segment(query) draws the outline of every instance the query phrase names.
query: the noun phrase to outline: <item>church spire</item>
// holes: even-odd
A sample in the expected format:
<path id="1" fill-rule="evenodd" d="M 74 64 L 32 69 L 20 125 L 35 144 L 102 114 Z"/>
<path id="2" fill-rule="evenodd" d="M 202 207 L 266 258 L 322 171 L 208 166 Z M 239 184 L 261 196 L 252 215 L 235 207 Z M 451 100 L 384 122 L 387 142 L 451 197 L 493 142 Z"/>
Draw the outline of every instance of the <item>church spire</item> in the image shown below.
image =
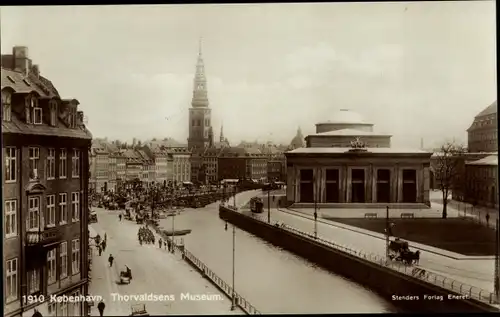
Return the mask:
<path id="1" fill-rule="evenodd" d="M 222 144 L 225 140 L 223 130 L 223 122 L 221 125 L 220 137 L 220 141 Z"/>
<path id="2" fill-rule="evenodd" d="M 207 90 L 207 80 L 206 80 L 204 64 L 202 53 L 202 39 L 200 36 L 199 43 L 199 49 L 195 75 L 194 79 L 194 83 L 192 103 L 192 108 L 208 108 L 209 104 Z"/>

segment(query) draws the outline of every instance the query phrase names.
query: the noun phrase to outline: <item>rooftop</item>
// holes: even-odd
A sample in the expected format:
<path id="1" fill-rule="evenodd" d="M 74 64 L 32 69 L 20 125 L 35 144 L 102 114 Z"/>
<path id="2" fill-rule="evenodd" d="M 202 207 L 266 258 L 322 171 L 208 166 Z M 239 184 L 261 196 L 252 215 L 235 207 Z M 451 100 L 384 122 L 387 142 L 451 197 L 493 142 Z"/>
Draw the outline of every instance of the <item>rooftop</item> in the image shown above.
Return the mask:
<path id="1" fill-rule="evenodd" d="M 494 102 L 483 110 L 477 115 L 476 114 L 476 118 L 479 117 L 485 116 L 497 113 L 497 101 L 494 101 Z"/>
<path id="2" fill-rule="evenodd" d="M 354 129 L 339 129 L 341 130 L 330 131 L 319 133 L 308 135 L 308 137 L 311 136 L 392 136 L 386 134 L 374 132 L 356 130 Z"/>
<path id="3" fill-rule="evenodd" d="M 285 153 L 288 154 L 333 154 L 352 153 L 349 151 L 353 148 L 331 147 L 317 147 L 315 148 L 299 148 Z M 396 148 L 366 148 L 366 152 L 352 152 L 358 154 L 401 154 L 427 154 L 430 156 L 432 153 L 421 150 L 410 149 Z"/>
<path id="4" fill-rule="evenodd" d="M 498 166 L 498 152 L 497 154 L 488 156 L 479 160 L 466 163 L 469 165 L 481 165 Z"/>

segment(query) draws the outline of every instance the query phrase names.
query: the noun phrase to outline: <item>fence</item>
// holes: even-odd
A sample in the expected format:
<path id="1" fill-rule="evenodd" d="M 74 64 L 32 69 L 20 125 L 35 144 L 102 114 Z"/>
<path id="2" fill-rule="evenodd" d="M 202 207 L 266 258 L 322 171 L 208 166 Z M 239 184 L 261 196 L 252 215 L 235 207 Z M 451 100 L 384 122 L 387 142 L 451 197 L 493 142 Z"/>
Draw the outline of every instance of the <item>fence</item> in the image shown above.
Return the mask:
<path id="1" fill-rule="evenodd" d="M 463 202 L 449 199 L 448 202 L 448 206 L 453 208 L 458 211 L 458 216 L 460 216 L 493 229 L 497 228 L 496 227 L 496 217 L 498 217 L 498 211 L 492 208 L 480 207 L 474 207 L 473 205 Z M 442 199 L 432 199 L 431 202 L 442 204 Z M 488 213 L 491 218 L 487 222 L 486 216 Z"/>
<path id="2" fill-rule="evenodd" d="M 304 232 L 284 224 L 275 223 L 275 225 L 283 229 L 319 242 L 329 247 L 360 258 L 397 271 L 406 275 L 423 280 L 429 283 L 440 287 L 463 295 L 467 298 L 475 299 L 490 304 L 499 304 L 494 293 L 478 288 L 432 272 L 428 272 L 424 269 L 409 266 L 396 262 L 386 260 L 385 256 L 381 256 L 371 253 L 357 250 L 331 242 L 322 238 L 315 238 L 314 234 Z"/>
<path id="3" fill-rule="evenodd" d="M 200 260 L 185 248 L 184 243 L 182 238 L 180 244 L 175 243 L 175 241 L 172 241 L 172 237 L 161 233 L 158 227 L 155 227 L 155 231 L 159 234 L 165 239 L 169 241 L 173 247 L 175 249 L 183 255 L 183 259 L 188 262 L 195 266 L 200 271 L 208 278 L 221 290 L 231 299 L 233 295 L 233 288 L 218 276 L 211 270 Z M 251 315 L 260 315 L 261 313 L 252 305 L 244 298 L 234 291 L 236 305 L 241 308 L 246 314 Z"/>

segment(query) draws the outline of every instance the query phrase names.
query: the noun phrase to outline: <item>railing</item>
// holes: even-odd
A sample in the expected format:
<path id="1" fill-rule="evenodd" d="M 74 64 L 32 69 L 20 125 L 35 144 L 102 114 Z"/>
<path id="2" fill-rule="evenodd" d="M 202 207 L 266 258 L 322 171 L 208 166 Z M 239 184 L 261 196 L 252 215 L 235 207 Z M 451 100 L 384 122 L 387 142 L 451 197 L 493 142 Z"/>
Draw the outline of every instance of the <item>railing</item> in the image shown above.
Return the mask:
<path id="1" fill-rule="evenodd" d="M 315 238 L 313 234 L 301 231 L 288 225 L 276 223 L 275 225 L 283 229 L 316 241 L 327 246 L 341 251 L 357 257 L 380 265 L 419 279 L 448 290 L 464 295 L 466 299 L 472 298 L 489 304 L 499 304 L 494 293 L 475 287 L 435 273 L 429 272 L 422 268 L 409 266 L 393 261 L 387 261 L 384 255 L 382 258 L 382 256 L 357 250 L 344 246 L 335 243 L 321 238 Z"/>
<path id="2" fill-rule="evenodd" d="M 232 287 L 223 280 L 218 276 L 211 270 L 200 260 L 185 248 L 183 239 L 181 239 L 181 243 L 177 244 L 174 239 L 172 241 L 172 236 L 168 236 L 162 233 L 158 227 L 154 226 L 157 234 L 161 235 L 163 239 L 169 241 L 171 246 L 183 255 L 184 260 L 186 260 L 191 263 L 195 266 L 207 277 L 215 284 L 230 298 L 232 298 L 233 291 Z M 246 314 L 251 315 L 260 315 L 261 313 L 252 305 L 244 298 L 235 291 L 236 302 L 237 306 L 241 308 Z"/>
<path id="3" fill-rule="evenodd" d="M 198 268 L 204 275 L 210 279 L 230 298 L 232 298 L 233 292 L 232 287 L 219 277 L 202 262 L 191 253 L 188 250 L 184 249 L 184 257 L 190 262 Z M 234 292 L 236 304 L 246 313 L 250 315 L 259 315 L 261 314 L 257 309 L 241 296 L 236 292 Z"/>

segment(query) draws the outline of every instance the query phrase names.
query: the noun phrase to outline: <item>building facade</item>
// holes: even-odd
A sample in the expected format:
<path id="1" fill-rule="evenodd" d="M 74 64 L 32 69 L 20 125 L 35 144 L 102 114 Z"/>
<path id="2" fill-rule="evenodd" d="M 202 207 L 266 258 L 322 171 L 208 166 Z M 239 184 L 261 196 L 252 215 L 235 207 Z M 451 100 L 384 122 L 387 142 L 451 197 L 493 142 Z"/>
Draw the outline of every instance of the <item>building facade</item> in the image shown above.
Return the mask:
<path id="1" fill-rule="evenodd" d="M 498 142 L 497 101 L 496 101 L 482 111 L 474 118 L 473 122 L 467 131 L 468 133 L 468 150 L 472 153 L 484 152 L 489 153 L 498 151 Z"/>
<path id="2" fill-rule="evenodd" d="M 270 181 L 280 181 L 284 182 L 286 180 L 284 171 L 286 167 L 281 160 L 271 160 L 267 162 L 267 180 Z"/>
<path id="3" fill-rule="evenodd" d="M 14 47 L 12 55 L 2 55 L 1 87 L 2 101 L 2 149 L 3 153 L 2 174 L 4 237 L 3 243 L 4 257 L 4 316 L 31 316 L 38 310 L 42 315 L 87 316 L 87 307 L 79 303 L 58 303 L 49 301 L 50 295 L 88 295 L 88 231 L 87 227 L 88 205 L 89 155 L 92 136 L 83 123 L 83 112 L 78 110 L 79 102 L 75 99 L 62 99 L 50 81 L 40 75 L 38 66 L 32 64 L 27 47 Z M 44 301 L 30 301 L 22 300 L 30 296 L 44 295 Z"/>
<path id="4" fill-rule="evenodd" d="M 174 148 L 168 149 L 168 153 L 172 158 L 172 181 L 176 183 L 189 182 L 193 179 L 191 173 L 192 169 L 191 165 L 192 161 L 191 156 L 191 152 L 186 148 L 181 147 L 179 148 Z"/>
<path id="5" fill-rule="evenodd" d="M 312 206 L 315 201 L 321 205 L 327 205 L 338 207 L 350 207 L 363 205 L 378 204 L 385 206 L 420 205 L 421 207 L 430 206 L 429 197 L 429 172 L 430 158 L 432 154 L 419 150 L 406 150 L 394 149 L 387 146 L 391 143 L 383 140 L 378 147 L 367 147 L 364 138 L 371 140 L 370 135 L 380 138 L 381 134 L 374 133 L 372 129 L 373 125 L 365 122 L 359 115 L 348 110 L 342 110 L 334 114 L 334 120 L 324 124 L 318 124 L 316 134 L 306 137 L 308 147 L 299 148 L 285 153 L 287 165 L 287 199 L 290 204 L 297 203 L 302 203 L 305 207 Z M 350 136 L 352 141 L 348 147 L 345 146 L 344 139 L 346 135 Z M 317 134 L 330 134 L 330 137 L 322 136 L 315 140 Z"/>
<path id="6" fill-rule="evenodd" d="M 499 209 L 498 173 L 498 154 L 494 154 L 478 160 L 466 163 L 465 170 L 466 168 L 466 189 L 465 202 L 469 203 L 475 206 Z"/>

